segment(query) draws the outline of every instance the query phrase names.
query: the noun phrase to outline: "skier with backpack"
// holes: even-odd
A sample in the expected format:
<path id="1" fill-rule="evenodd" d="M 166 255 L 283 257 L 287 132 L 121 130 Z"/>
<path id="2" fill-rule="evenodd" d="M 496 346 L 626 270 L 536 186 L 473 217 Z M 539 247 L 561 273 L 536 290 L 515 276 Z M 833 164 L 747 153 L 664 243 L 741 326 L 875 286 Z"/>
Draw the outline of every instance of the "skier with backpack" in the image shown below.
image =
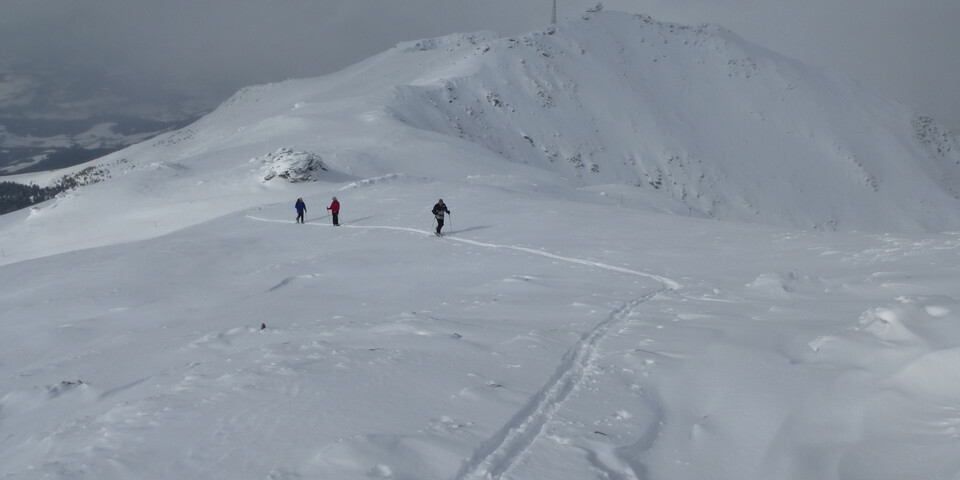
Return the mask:
<path id="1" fill-rule="evenodd" d="M 450 215 L 450 211 L 444 203 L 442 198 L 438 201 L 433 207 L 432 212 L 435 217 L 437 221 L 437 226 L 435 232 L 436 236 L 442 236 L 441 230 L 444 225 L 444 214 Z"/>

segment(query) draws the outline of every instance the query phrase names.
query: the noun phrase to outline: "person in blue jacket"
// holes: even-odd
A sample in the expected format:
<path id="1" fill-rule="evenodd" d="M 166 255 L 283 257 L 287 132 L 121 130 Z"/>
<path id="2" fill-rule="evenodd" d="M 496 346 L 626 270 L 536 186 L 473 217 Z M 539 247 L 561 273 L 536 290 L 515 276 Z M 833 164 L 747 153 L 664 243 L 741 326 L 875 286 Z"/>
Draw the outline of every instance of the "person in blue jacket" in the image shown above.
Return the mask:
<path id="1" fill-rule="evenodd" d="M 306 205 L 302 198 L 298 198 L 295 205 L 296 210 L 297 214 L 296 222 L 302 224 L 304 223 L 304 214 L 306 210 Z"/>

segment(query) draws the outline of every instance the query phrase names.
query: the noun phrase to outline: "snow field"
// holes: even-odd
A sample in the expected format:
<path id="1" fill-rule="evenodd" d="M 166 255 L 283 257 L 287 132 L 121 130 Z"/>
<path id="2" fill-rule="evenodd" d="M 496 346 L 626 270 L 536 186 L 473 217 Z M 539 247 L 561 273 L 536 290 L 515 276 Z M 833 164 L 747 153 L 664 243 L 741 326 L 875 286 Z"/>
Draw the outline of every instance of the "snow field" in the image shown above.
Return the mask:
<path id="1" fill-rule="evenodd" d="M 463 186 L 447 196 L 455 226 L 446 238 L 432 237 L 428 202 L 411 194 L 423 187 L 385 184 L 335 192 L 345 205 L 339 229 L 318 211 L 330 195 L 308 196 L 308 224 L 298 226 L 287 203 L 248 209 L 154 240 L 76 252 L 5 266 L 4 282 L 22 278 L 4 299 L 18 318 L 10 332 L 24 341 L 4 345 L 7 392 L 0 400 L 0 426 L 9 432 L 3 463 L 7 475 L 165 478 L 190 472 L 214 479 L 247 473 L 264 478 L 532 478 L 701 478 L 711 471 L 720 478 L 849 478 L 889 468 L 915 479 L 957 470 L 946 451 L 960 439 L 955 371 L 957 302 L 950 295 L 956 268 L 936 260 L 959 247 L 955 236 L 904 237 L 793 233 L 624 211 L 599 195 L 596 204 L 526 198 L 520 211 L 489 187 Z M 566 236 L 570 224 L 583 220 L 594 227 Z M 47 298 L 50 290 L 66 292 L 62 298 Z"/>
<path id="2" fill-rule="evenodd" d="M 113 177 L 0 219 L 0 471 L 4 478 L 526 479 L 821 480 L 960 478 L 960 422 L 957 237 L 956 156 L 950 140 L 903 108 L 857 90 L 850 83 L 777 57 L 714 27 L 681 27 L 643 17 L 604 13 L 562 27 L 506 39 L 480 33 L 406 44 L 332 76 L 244 89 L 214 113 L 182 130 L 101 159 Z M 434 237 L 430 207 L 442 196 L 452 211 L 442 239 Z M 278 175 L 313 159 L 326 166 L 293 183 Z M 341 227 L 333 227 L 324 208 L 335 194 L 342 203 Z M 307 202 L 307 224 L 294 224 L 296 197 Z M 31 177 L 38 182 L 58 178 L 59 172 Z"/>

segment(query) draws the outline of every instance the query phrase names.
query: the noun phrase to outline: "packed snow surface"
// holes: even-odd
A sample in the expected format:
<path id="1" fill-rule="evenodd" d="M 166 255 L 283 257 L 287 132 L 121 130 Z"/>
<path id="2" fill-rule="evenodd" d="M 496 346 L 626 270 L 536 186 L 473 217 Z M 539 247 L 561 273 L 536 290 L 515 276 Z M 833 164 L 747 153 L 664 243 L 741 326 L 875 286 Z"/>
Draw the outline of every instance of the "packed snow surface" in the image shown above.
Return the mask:
<path id="1" fill-rule="evenodd" d="M 956 138 L 903 107 L 863 92 L 843 79 L 783 59 L 716 27 L 661 24 L 646 17 L 605 12 L 525 36 L 459 35 L 404 44 L 335 75 L 248 88 L 193 126 L 97 160 L 106 178 L 0 220 L 0 475 L 4 478 L 171 479 L 606 479 L 663 480 L 960 479 L 960 223 Z M 439 239 L 430 208 L 441 197 L 452 211 Z M 333 226 L 326 208 L 334 195 L 341 201 L 340 227 Z M 297 197 L 307 203 L 306 225 L 294 224 Z M 43 184 L 70 171 L 22 177 Z"/>

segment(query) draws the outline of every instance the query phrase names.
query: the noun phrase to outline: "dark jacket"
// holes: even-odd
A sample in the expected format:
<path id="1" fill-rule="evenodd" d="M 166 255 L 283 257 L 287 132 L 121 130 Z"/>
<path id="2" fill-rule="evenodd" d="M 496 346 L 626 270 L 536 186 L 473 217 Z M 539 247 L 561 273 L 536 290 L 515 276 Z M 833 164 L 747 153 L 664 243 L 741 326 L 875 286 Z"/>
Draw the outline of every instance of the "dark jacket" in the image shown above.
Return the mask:
<path id="1" fill-rule="evenodd" d="M 298 199 L 295 205 L 295 207 L 298 212 L 302 212 L 306 210 L 306 206 L 304 202 L 300 199 Z"/>
<path id="2" fill-rule="evenodd" d="M 447 208 L 445 204 L 441 202 L 439 202 L 433 207 L 432 212 L 436 218 L 441 219 L 443 218 L 443 214 L 445 213 L 449 214 L 451 212 Z"/>

